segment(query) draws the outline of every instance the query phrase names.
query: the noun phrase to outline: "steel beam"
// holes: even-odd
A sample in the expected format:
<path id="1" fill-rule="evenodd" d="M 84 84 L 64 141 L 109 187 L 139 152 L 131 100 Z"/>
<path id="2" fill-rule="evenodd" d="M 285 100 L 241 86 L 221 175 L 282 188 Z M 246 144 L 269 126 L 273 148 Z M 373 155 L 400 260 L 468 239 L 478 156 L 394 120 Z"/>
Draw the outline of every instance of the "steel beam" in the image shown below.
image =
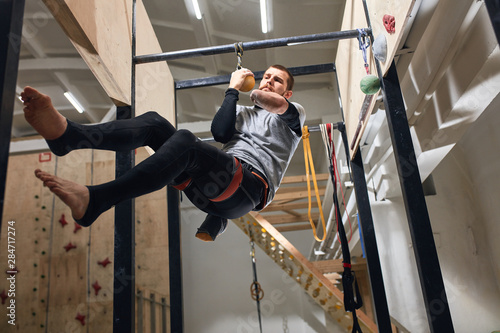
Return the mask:
<path id="1" fill-rule="evenodd" d="M 359 36 L 358 30 L 350 30 L 346 31 L 333 32 L 280 38 L 248 42 L 243 42 L 242 45 L 244 51 L 289 46 L 306 43 L 331 41 L 344 39 L 355 38 Z M 188 58 L 202 56 L 222 54 L 235 52 L 235 44 L 227 44 L 225 45 L 215 46 L 176 51 L 154 54 L 137 56 L 133 58 L 134 63 L 138 64 Z"/>
<path id="2" fill-rule="evenodd" d="M 113 332 L 118 333 L 135 332 L 135 221 L 135 200 L 131 199 L 120 203 L 115 206 L 114 259 L 114 282 L 113 305 Z M 116 178 L 120 177 L 134 166 L 135 155 L 134 152 L 116 152 Z M 117 119 L 129 119 L 131 114 L 131 107 L 117 107 Z"/>
<path id="3" fill-rule="evenodd" d="M 500 44 L 500 0 L 485 0 L 485 2 L 492 24 L 494 30 L 497 38 L 497 40 Z"/>
<path id="4" fill-rule="evenodd" d="M 379 332 L 392 332 L 390 317 L 388 307 L 383 278 L 374 226 L 373 221 L 368 194 L 364 169 L 360 150 L 358 149 L 351 163 L 351 166 L 357 206 L 360 219 L 360 225 L 367 261 L 368 270 L 374 305 L 377 324 Z"/>
<path id="5" fill-rule="evenodd" d="M 405 108 L 395 64 L 393 60 L 386 77 L 382 80 L 382 88 L 384 95 L 384 101 L 387 119 L 391 136 L 394 153 L 404 201 L 421 285 L 429 325 L 431 333 L 454 333 L 453 325 L 434 239 L 431 224 L 423 190 L 422 183 L 417 162 Z"/>
<path id="6" fill-rule="evenodd" d="M 130 199 L 115 205 L 114 250 L 114 284 L 113 307 L 113 333 L 135 332 L 135 316 L 136 318 L 135 299 L 135 199 Z M 119 178 L 135 166 L 135 151 L 129 152 L 117 152 L 115 164 L 115 177 Z M 116 119 L 132 119 L 135 115 L 135 64 L 131 65 L 131 106 L 123 106 L 117 107 Z M 136 0 L 132 0 L 132 58 L 135 54 L 136 50 Z"/>
<path id="7" fill-rule="evenodd" d="M 16 96 L 16 86 L 20 52 L 22 35 L 22 26 L 25 2 L 24 0 L 0 0 L 0 95 L 0 227 L 3 214 L 4 198 L 8 164 L 10 142 L 11 140 L 11 131 L 14 109 L 14 104 Z"/>
<path id="8" fill-rule="evenodd" d="M 183 294 L 182 269 L 180 223 L 179 191 L 167 185 L 168 222 L 168 234 L 169 256 L 169 276 L 170 298 L 170 332 L 175 333 L 183 333 Z"/>
<path id="9" fill-rule="evenodd" d="M 175 82 L 175 88 L 178 90 L 201 87 L 214 86 L 214 85 L 229 84 L 231 76 L 229 73 L 228 75 L 215 76 L 209 77 L 186 80 L 179 81 Z M 326 73 L 335 71 L 335 64 L 331 63 L 325 64 L 310 65 L 306 66 L 294 67 L 287 68 L 292 74 L 294 76 L 308 75 L 315 74 Z M 263 75 L 266 71 L 256 71 L 254 73 L 256 81 L 262 79 Z"/>

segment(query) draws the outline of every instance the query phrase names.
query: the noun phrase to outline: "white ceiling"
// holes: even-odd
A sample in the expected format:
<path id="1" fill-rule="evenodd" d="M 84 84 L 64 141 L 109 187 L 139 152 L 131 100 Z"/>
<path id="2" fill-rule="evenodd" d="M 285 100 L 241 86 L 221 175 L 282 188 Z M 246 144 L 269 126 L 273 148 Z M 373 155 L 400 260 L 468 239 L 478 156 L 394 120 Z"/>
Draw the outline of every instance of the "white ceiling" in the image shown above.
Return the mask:
<path id="1" fill-rule="evenodd" d="M 250 41 L 336 31 L 340 30 L 344 1 L 330 0 L 303 1 L 295 0 L 273 0 L 273 31 L 263 35 L 260 26 L 259 0 L 233 0 L 199 1 L 203 17 L 201 21 L 195 18 L 191 0 L 145 0 L 144 2 L 162 48 L 164 52 Z M 26 0 L 22 45 L 17 88 L 18 93 L 28 84 L 51 96 L 57 109 L 70 119 L 82 123 L 93 123 L 108 119 L 107 114 L 114 111 L 112 103 L 41 0 Z M 243 65 L 255 71 L 265 70 L 271 64 L 280 63 L 290 67 L 334 62 L 337 42 L 322 42 L 289 47 L 243 52 Z M 338 114 L 338 108 L 332 105 L 337 100 L 334 75 L 330 73 L 297 78 L 295 100 L 307 107 L 309 124 L 318 124 L 324 115 Z M 187 123 L 211 120 L 222 100 L 226 85 L 216 87 L 191 89 L 177 92 L 178 123 Z M 236 68 L 237 60 L 235 53 L 170 61 L 169 66 L 176 81 L 231 73 Z M 24 120 L 21 101 L 17 101 L 15 108 L 12 136 L 18 138 L 37 134 Z M 71 91 L 86 108 L 85 114 L 79 114 L 63 96 L 64 91 Z M 242 96 L 241 103 L 249 103 L 248 97 Z M 199 129 L 202 133 L 206 128 L 206 124 Z"/>

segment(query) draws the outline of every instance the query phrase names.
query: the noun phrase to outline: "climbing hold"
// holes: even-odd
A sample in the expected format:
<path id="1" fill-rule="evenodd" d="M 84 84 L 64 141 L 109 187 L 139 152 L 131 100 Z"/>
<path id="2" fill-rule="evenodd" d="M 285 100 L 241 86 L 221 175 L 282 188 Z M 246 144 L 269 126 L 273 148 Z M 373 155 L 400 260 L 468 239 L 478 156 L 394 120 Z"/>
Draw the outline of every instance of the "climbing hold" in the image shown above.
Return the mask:
<path id="1" fill-rule="evenodd" d="M 75 233 L 81 229 L 82 229 L 82 225 L 81 227 L 78 223 L 75 222 L 75 227 L 73 232 Z"/>
<path id="2" fill-rule="evenodd" d="M 253 89 L 255 85 L 255 79 L 254 77 L 250 75 L 251 76 L 246 76 L 242 85 L 240 89 L 238 89 L 242 92 L 247 92 Z"/>
<path id="3" fill-rule="evenodd" d="M 387 14 L 383 16 L 383 24 L 389 34 L 391 34 L 395 33 L 395 17 Z"/>
<path id="4" fill-rule="evenodd" d="M 378 92 L 380 88 L 380 81 L 378 77 L 374 75 L 367 75 L 361 80 L 360 85 L 362 92 L 368 95 L 372 95 Z"/>
<path id="5" fill-rule="evenodd" d="M 8 297 L 5 291 L 5 288 L 0 295 L 2 304 L 5 304 L 5 301 Z"/>
<path id="6" fill-rule="evenodd" d="M 107 258 L 101 261 L 98 261 L 98 264 L 104 267 L 108 266 L 107 265 L 111 263 L 111 262 L 108 257 Z"/>
<path id="7" fill-rule="evenodd" d="M 80 321 L 81 325 L 84 326 L 85 324 L 85 315 L 83 315 L 79 313 L 76 314 L 78 315 L 74 318 L 79 321 Z"/>
<path id="8" fill-rule="evenodd" d="M 65 216 L 66 215 L 62 214 L 60 219 L 59 220 L 60 224 L 61 222 L 62 227 L 63 227 L 68 224 L 68 223 L 65 218 Z"/>
<path id="9" fill-rule="evenodd" d="M 386 61 L 387 53 L 387 40 L 384 34 L 380 34 L 375 40 L 373 44 L 373 51 L 374 55 L 379 61 L 384 62 Z"/>
<path id="10" fill-rule="evenodd" d="M 67 252 L 74 248 L 78 247 L 77 246 L 73 244 L 70 242 L 65 246 L 64 247 L 66 251 Z"/>
<path id="11" fill-rule="evenodd" d="M 93 287 L 95 291 L 95 295 L 97 296 L 99 291 L 102 287 L 99 285 L 97 279 L 93 285 L 92 283 L 92 287 Z"/>

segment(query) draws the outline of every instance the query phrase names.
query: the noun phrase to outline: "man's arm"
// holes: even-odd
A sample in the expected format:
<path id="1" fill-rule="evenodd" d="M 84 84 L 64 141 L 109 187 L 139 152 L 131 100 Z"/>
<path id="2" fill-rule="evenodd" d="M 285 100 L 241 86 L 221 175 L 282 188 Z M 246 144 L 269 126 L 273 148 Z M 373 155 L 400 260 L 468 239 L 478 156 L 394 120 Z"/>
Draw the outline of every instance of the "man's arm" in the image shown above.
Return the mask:
<path id="1" fill-rule="evenodd" d="M 221 106 L 214 117 L 212 121 L 211 128 L 211 132 L 214 138 L 217 142 L 226 143 L 231 139 L 234 134 L 235 130 L 236 114 L 236 107 L 238 99 L 239 93 L 236 89 L 230 88 L 225 91 L 225 98 Z"/>
<path id="2" fill-rule="evenodd" d="M 280 115 L 286 112 L 289 106 L 288 101 L 282 96 L 274 92 L 271 92 L 259 90 L 253 90 L 250 96 L 253 103 L 267 111 L 273 113 Z"/>

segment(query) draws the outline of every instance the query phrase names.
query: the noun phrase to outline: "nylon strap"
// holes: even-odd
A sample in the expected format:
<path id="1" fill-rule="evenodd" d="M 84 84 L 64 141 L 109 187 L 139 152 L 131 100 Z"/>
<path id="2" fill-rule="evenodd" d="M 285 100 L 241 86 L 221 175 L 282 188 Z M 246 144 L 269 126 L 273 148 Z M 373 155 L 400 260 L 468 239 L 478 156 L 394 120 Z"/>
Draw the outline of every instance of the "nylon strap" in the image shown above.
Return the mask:
<path id="1" fill-rule="evenodd" d="M 306 178 L 308 194 L 308 215 L 309 221 L 313 230 L 313 234 L 315 239 L 319 242 L 323 241 L 326 237 L 326 225 L 317 183 L 315 171 L 311 149 L 309 139 L 309 135 L 308 127 L 304 125 L 302 138 L 304 147 L 304 155 L 306 174 Z M 317 236 L 316 227 L 311 215 L 312 197 L 310 185 L 310 172 L 309 168 L 311 169 L 311 173 L 317 201 L 318 208 L 319 208 L 323 231 L 323 235 L 321 239 Z"/>

